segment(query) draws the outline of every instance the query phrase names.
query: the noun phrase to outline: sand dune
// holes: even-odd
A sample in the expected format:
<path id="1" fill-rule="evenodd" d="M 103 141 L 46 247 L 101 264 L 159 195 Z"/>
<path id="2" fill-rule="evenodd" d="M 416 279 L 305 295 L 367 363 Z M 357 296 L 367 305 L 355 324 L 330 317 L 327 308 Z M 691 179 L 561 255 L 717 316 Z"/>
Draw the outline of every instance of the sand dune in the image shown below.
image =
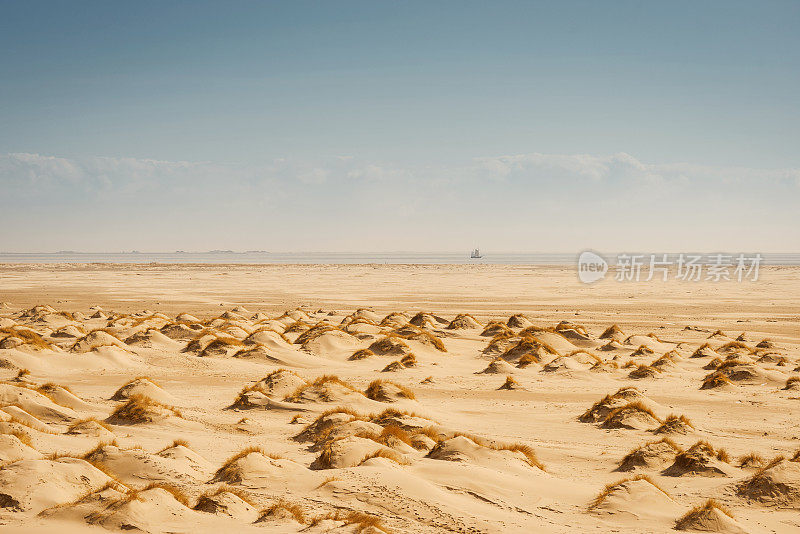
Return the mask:
<path id="1" fill-rule="evenodd" d="M 788 532 L 800 529 L 796 511 L 800 498 L 800 446 L 797 442 L 800 331 L 794 323 L 742 308 L 719 318 L 652 319 L 655 303 L 613 317 L 588 313 L 540 312 L 509 301 L 503 313 L 453 306 L 405 307 L 398 301 L 378 306 L 338 303 L 335 310 L 309 299 L 312 305 L 283 310 L 257 306 L 193 306 L 116 311 L 114 303 L 61 311 L 55 302 L 0 310 L 0 523 L 10 531 L 58 529 L 68 532 L 136 529 L 147 532 L 593 532 Z"/>

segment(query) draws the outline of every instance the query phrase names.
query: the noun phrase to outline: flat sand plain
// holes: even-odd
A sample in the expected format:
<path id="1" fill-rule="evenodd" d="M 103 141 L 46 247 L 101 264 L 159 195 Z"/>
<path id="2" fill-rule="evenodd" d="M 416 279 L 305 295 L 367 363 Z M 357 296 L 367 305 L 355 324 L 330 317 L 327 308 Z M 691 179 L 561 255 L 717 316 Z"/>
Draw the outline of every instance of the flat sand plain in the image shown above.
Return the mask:
<path id="1" fill-rule="evenodd" d="M 725 532 L 800 532 L 800 383 L 800 303 L 800 267 L 762 267 L 758 282 L 579 282 L 573 266 L 428 265 L 78 265 L 0 265 L 0 530 L 12 532 L 136 530 L 162 532 L 675 532 L 675 528 Z"/>

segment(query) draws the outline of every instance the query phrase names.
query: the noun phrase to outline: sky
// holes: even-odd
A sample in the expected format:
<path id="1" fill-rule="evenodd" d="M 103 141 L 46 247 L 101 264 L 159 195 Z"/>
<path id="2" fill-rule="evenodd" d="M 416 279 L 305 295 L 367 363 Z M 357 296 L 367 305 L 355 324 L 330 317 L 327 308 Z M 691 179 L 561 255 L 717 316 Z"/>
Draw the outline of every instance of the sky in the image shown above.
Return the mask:
<path id="1" fill-rule="evenodd" d="M 800 2 L 578 2 L 362 1 L 220 2 L 0 1 L 0 251 L 243 250 L 384 252 L 389 251 L 452 252 L 479 247 L 486 252 L 572 252 L 582 250 L 800 252 Z"/>

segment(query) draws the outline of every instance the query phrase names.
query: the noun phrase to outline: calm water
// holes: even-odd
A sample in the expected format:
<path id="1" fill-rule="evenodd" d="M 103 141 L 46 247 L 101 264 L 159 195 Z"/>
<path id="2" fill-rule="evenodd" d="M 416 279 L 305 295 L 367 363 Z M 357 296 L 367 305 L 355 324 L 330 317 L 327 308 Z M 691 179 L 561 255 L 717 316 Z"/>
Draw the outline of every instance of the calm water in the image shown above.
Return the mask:
<path id="1" fill-rule="evenodd" d="M 256 264 L 270 263 L 289 264 L 358 264 L 375 263 L 398 264 L 468 264 L 473 263 L 496 264 L 575 264 L 579 251 L 573 254 L 523 253 L 497 253 L 485 252 L 482 259 L 469 259 L 469 253 L 416 253 L 408 252 L 386 253 L 279 253 L 258 252 L 144 253 L 0 253 L 0 263 L 221 263 Z M 800 254 L 762 254 L 764 264 L 783 265 L 800 265 Z M 614 263 L 616 253 L 603 254 L 610 263 Z M 745 255 L 750 256 L 754 253 L 744 250 Z M 730 254 L 739 254 L 738 250 Z"/>

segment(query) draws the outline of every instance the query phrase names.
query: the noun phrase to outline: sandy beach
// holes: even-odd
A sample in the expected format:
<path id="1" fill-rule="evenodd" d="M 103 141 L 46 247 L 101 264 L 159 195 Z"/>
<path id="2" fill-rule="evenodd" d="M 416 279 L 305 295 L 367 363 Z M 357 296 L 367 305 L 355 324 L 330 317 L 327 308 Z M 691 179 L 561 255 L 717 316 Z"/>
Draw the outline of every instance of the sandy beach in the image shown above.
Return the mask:
<path id="1" fill-rule="evenodd" d="M 788 532 L 800 530 L 796 512 L 800 502 L 800 390 L 798 349 L 800 341 L 799 267 L 763 267 L 758 282 L 579 282 L 573 266 L 439 265 L 6 265 L 0 267 L 0 400 L 0 530 L 12 532 L 138 530 L 149 532 L 672 532 L 675 528 L 729 532 Z"/>

